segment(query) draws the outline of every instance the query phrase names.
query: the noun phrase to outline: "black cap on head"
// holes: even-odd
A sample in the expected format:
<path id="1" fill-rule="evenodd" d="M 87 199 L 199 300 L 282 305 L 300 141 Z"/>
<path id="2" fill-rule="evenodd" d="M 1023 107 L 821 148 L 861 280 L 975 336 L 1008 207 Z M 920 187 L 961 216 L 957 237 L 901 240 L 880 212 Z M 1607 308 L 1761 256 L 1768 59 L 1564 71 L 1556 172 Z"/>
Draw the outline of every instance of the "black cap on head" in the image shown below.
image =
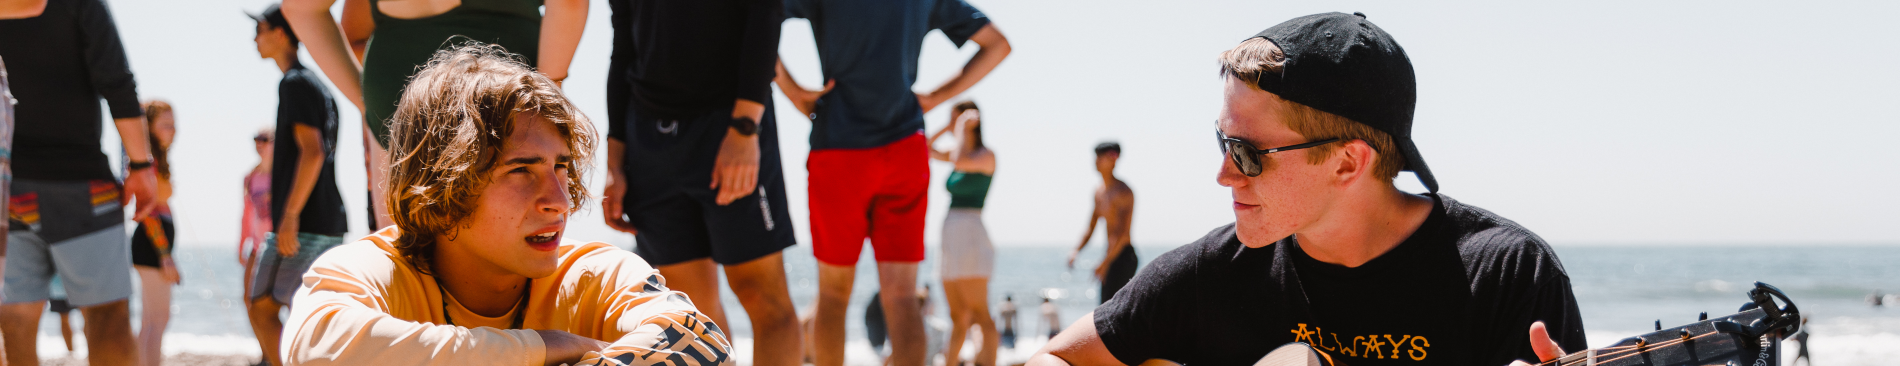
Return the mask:
<path id="1" fill-rule="evenodd" d="M 1363 13 L 1346 14 L 1337 12 L 1309 15 L 1293 19 L 1262 31 L 1255 35 L 1273 42 L 1286 56 L 1283 73 L 1263 75 L 1258 82 L 1259 87 L 1284 99 L 1359 122 L 1390 135 L 1406 160 L 1403 170 L 1413 171 L 1429 191 L 1436 192 L 1439 186 L 1410 137 L 1416 98 L 1416 83 L 1413 68 L 1406 53 L 1390 35 L 1366 19 Z"/>
<path id="2" fill-rule="evenodd" d="M 1119 154 L 1122 151 L 1120 146 L 1117 142 L 1111 141 L 1103 142 L 1095 146 L 1094 151 L 1096 155 L 1100 155 L 1112 152 Z"/>
<path id="3" fill-rule="evenodd" d="M 297 42 L 297 38 L 281 11 L 280 4 L 273 3 L 261 12 L 256 14 L 251 14 L 247 13 L 246 15 L 255 21 L 267 23 L 273 28 L 282 29 L 291 41 L 294 46 Z"/>

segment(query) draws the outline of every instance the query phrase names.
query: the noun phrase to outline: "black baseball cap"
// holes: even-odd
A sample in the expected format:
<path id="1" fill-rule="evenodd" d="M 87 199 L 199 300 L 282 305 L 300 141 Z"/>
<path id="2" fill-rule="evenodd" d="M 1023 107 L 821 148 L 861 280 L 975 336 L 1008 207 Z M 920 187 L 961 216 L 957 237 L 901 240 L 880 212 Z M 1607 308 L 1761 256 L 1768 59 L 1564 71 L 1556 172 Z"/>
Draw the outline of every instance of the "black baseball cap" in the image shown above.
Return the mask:
<path id="1" fill-rule="evenodd" d="M 290 28 L 288 23 L 281 11 L 279 4 L 273 3 L 259 13 L 254 14 L 246 13 L 247 16 L 256 21 L 265 22 L 272 26 L 273 28 L 284 29 L 288 32 Z"/>
<path id="2" fill-rule="evenodd" d="M 1363 13 L 1346 14 L 1334 12 L 1310 15 L 1293 19 L 1259 32 L 1254 37 L 1265 38 L 1280 48 L 1287 59 L 1280 75 L 1263 75 L 1258 82 L 1259 87 L 1284 99 L 1347 118 L 1386 133 L 1391 136 L 1406 161 L 1403 170 L 1413 171 L 1430 192 L 1438 192 L 1438 184 L 1410 138 L 1416 101 L 1416 83 L 1414 71 L 1406 53 L 1390 35 L 1366 19 Z"/>

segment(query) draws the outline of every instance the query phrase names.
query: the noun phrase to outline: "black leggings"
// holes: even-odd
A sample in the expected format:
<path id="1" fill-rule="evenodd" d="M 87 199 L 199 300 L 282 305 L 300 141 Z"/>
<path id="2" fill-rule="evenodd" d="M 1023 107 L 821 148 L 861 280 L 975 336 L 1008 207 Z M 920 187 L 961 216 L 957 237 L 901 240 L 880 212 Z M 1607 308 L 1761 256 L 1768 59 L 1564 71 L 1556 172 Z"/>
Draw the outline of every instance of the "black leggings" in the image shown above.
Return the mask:
<path id="1" fill-rule="evenodd" d="M 1134 276 L 1139 268 L 1138 259 L 1132 244 L 1128 244 L 1121 252 L 1110 266 L 1101 282 L 1100 293 L 1100 302 L 1105 303 L 1111 299 L 1113 295 L 1128 283 Z"/>

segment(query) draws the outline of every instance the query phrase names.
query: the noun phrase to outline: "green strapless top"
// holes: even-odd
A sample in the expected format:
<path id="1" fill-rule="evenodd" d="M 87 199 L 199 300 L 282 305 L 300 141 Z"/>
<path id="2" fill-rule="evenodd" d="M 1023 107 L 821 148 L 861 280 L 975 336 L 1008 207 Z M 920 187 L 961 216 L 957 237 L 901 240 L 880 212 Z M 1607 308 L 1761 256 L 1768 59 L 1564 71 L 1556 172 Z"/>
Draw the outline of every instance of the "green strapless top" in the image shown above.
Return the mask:
<path id="1" fill-rule="evenodd" d="M 951 197 L 950 208 L 982 208 L 993 177 L 987 174 L 953 171 L 946 181 L 945 186 Z"/>
<path id="2" fill-rule="evenodd" d="M 457 46 L 463 42 L 449 42 L 452 37 L 460 36 L 486 43 L 499 45 L 510 52 L 522 56 L 524 63 L 533 66 L 537 60 L 542 0 L 465 0 L 457 7 L 438 15 L 415 19 L 404 19 L 387 16 L 381 12 L 376 0 L 370 0 L 375 26 L 364 59 L 362 82 L 366 121 L 380 145 L 387 147 L 389 134 L 387 124 L 394 111 L 407 81 L 424 66 L 437 50 Z"/>

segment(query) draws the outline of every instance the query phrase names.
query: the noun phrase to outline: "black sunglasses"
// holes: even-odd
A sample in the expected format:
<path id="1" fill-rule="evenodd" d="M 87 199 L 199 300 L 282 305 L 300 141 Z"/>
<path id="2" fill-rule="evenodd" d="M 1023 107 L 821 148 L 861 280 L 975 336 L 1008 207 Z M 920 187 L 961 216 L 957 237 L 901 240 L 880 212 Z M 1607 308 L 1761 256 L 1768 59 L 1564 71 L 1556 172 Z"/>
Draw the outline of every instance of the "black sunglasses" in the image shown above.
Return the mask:
<path id="1" fill-rule="evenodd" d="M 1227 154 L 1238 169 L 1248 177 L 1256 177 L 1263 172 L 1265 166 L 1264 155 L 1271 153 L 1309 148 L 1339 141 L 1340 139 L 1334 138 L 1287 146 L 1265 149 L 1259 149 L 1244 141 L 1229 137 L 1217 127 L 1216 131 L 1222 152 Z"/>

